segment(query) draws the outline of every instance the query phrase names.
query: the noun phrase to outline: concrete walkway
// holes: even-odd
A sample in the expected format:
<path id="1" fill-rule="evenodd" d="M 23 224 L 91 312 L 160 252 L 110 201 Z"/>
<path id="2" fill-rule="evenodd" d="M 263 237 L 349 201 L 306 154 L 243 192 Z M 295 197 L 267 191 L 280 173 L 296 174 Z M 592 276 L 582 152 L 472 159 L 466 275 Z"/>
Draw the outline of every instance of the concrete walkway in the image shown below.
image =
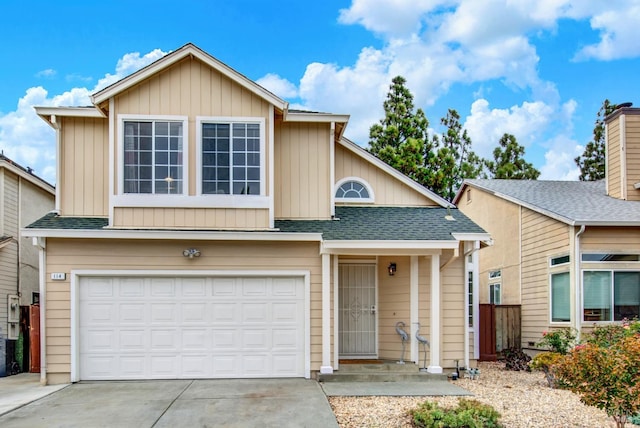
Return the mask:
<path id="1" fill-rule="evenodd" d="M 69 427 L 117 427 L 121 428 L 170 427 L 246 427 L 250 426 L 279 427 L 338 428 L 336 418 L 321 387 L 316 381 L 301 379 L 220 379 L 216 380 L 166 380 L 116 382 L 84 382 L 70 385 L 53 394 L 0 416 L 0 428 L 23 427 Z"/>
<path id="2" fill-rule="evenodd" d="M 422 382 L 329 382 L 321 383 L 322 388 L 326 396 L 445 396 L 449 395 L 456 396 L 469 396 L 474 394 L 445 380 L 440 381 L 431 380 Z"/>
<path id="3" fill-rule="evenodd" d="M 36 373 L 23 373 L 15 375 L 0 378 L 0 415 L 7 413 L 62 389 L 69 385 L 64 384 L 60 385 L 52 385 L 42 386 L 40 383 L 40 374 Z"/>

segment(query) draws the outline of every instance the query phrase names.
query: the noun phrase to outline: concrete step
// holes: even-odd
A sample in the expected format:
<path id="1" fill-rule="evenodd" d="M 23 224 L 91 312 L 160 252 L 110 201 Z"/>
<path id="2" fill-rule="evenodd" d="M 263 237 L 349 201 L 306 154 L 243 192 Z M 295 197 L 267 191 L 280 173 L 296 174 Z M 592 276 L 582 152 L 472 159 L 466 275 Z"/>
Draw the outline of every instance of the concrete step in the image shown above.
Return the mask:
<path id="1" fill-rule="evenodd" d="M 341 364 L 339 370 L 335 371 L 331 374 L 318 374 L 318 380 L 322 382 L 421 382 L 438 380 L 440 381 L 448 379 L 446 374 L 434 374 L 420 371 L 418 366 L 413 363 L 409 363 L 402 365 L 393 363 L 375 364 Z"/>

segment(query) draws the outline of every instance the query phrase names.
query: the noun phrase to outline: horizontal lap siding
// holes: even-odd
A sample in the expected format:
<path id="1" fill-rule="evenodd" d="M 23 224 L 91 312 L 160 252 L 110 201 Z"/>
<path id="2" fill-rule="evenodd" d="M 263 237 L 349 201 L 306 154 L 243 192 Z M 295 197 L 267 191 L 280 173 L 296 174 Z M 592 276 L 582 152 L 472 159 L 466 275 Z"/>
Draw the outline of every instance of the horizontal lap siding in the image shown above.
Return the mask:
<path id="1" fill-rule="evenodd" d="M 275 162 L 278 166 L 275 171 L 275 186 L 274 205 L 276 218 L 307 219 L 330 219 L 331 213 L 330 152 L 329 154 L 330 126 L 326 123 L 317 124 L 309 123 L 285 123 L 278 121 L 276 131 Z"/>
<path id="2" fill-rule="evenodd" d="M 2 198 L 1 214 L 0 218 L 2 222 L 1 227 L 0 235 L 9 236 L 15 239 L 0 249 L 0 319 L 1 337 L 6 339 L 8 332 L 8 318 L 7 295 L 18 295 L 18 245 L 17 241 L 18 237 L 18 179 L 16 175 L 3 168 L 0 171 L 0 181 L 1 185 L 0 194 Z"/>
<path id="3" fill-rule="evenodd" d="M 197 242 L 155 241 L 151 242 L 131 241 L 65 240 L 47 239 L 47 307 L 46 311 L 47 321 L 47 371 L 53 375 L 70 376 L 70 290 L 69 275 L 71 270 L 85 270 L 89 269 L 112 270 L 155 270 L 300 270 L 310 271 L 311 291 L 311 370 L 319 370 L 322 353 L 322 303 L 321 260 L 319 256 L 317 243 L 271 243 Z M 182 256 L 182 250 L 192 247 L 199 249 L 202 255 L 198 258 L 190 260 Z M 64 272 L 68 274 L 67 281 L 49 281 L 52 272 Z"/>
<path id="4" fill-rule="evenodd" d="M 530 341 L 537 342 L 540 338 L 541 332 L 548 329 L 549 323 L 549 257 L 568 254 L 570 247 L 569 226 L 523 207 L 522 212 L 522 317 L 522 338 L 523 346 Z"/>
<path id="5" fill-rule="evenodd" d="M 58 173 L 61 198 L 60 202 L 61 214 L 67 216 L 108 216 L 108 159 L 108 119 L 78 118 L 61 118 L 61 138 L 60 157 L 61 169 Z"/>
<path id="6" fill-rule="evenodd" d="M 269 229 L 269 209 L 245 209 L 223 208 L 114 208 L 114 215 L 113 226 L 122 228 L 133 227 L 183 229 Z"/>
<path id="7" fill-rule="evenodd" d="M 640 228 L 636 227 L 587 227 L 584 233 L 581 237 L 581 251 L 612 253 L 628 252 L 634 254 L 640 253 Z"/>
<path id="8" fill-rule="evenodd" d="M 607 194 L 612 197 L 619 198 L 621 197 L 621 183 L 620 144 L 620 118 L 616 118 L 615 120 L 607 125 L 608 132 L 607 139 L 607 172 Z"/>
<path id="9" fill-rule="evenodd" d="M 442 296 L 441 303 L 442 325 L 441 331 L 442 345 L 442 352 L 441 365 L 446 368 L 455 367 L 455 360 L 464 360 L 464 340 L 465 322 L 464 312 L 465 310 L 464 299 L 467 283 L 464 277 L 464 264 L 463 247 L 459 251 L 460 256 L 454 256 L 453 260 L 445 269 L 441 271 L 441 290 Z M 440 265 L 446 263 L 449 259 L 446 253 L 440 258 Z"/>
<path id="10" fill-rule="evenodd" d="M 371 185 L 374 192 L 376 205 L 399 205 L 422 206 L 438 206 L 433 201 L 427 198 L 381 169 L 377 166 L 367 161 L 356 155 L 349 150 L 337 144 L 335 156 L 335 176 L 336 182 L 345 177 L 356 177 L 361 178 Z"/>
<path id="11" fill-rule="evenodd" d="M 627 200 L 634 201 L 640 201 L 640 189 L 637 189 L 633 186 L 637 183 L 640 183 L 640 116 L 634 115 L 626 115 L 626 172 Z"/>

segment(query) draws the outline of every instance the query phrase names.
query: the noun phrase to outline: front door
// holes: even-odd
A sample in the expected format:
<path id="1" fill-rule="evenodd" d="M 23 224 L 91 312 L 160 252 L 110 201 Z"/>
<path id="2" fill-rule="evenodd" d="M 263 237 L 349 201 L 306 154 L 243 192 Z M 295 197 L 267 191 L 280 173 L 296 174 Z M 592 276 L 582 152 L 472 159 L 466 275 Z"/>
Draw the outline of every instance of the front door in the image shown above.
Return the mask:
<path id="1" fill-rule="evenodd" d="M 376 314 L 377 310 L 376 295 L 376 266 L 372 264 L 340 264 L 339 269 L 339 352 L 341 358 L 377 358 L 377 349 Z"/>

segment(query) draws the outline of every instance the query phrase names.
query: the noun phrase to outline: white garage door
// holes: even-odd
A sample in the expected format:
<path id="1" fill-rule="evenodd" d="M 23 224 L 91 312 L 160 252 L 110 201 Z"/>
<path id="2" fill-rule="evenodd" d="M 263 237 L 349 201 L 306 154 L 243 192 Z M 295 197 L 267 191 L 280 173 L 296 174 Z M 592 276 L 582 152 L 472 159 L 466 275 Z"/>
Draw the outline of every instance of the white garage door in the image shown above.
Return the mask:
<path id="1" fill-rule="evenodd" d="M 305 368 L 304 323 L 304 283 L 302 278 L 279 277 L 269 278 L 192 278 L 82 277 L 79 286 L 79 375 L 82 380 L 196 378 L 303 377 Z"/>

